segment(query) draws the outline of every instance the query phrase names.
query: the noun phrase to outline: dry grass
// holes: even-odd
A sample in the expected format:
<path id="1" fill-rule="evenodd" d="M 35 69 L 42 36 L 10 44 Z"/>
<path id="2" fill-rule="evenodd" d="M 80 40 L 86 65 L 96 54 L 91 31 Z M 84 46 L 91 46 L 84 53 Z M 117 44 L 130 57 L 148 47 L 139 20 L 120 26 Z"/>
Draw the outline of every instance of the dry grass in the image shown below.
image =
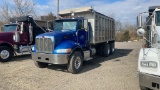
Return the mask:
<path id="1" fill-rule="evenodd" d="M 134 31 L 129 31 L 129 35 L 127 35 L 129 36 L 125 35 L 125 32 L 128 30 L 123 30 L 119 32 L 116 32 L 116 33 L 115 37 L 117 42 L 123 42 L 127 40 L 128 41 L 132 41 L 142 39 L 137 35 L 136 30 Z M 126 38 L 127 38 L 127 39 L 126 40 Z"/>

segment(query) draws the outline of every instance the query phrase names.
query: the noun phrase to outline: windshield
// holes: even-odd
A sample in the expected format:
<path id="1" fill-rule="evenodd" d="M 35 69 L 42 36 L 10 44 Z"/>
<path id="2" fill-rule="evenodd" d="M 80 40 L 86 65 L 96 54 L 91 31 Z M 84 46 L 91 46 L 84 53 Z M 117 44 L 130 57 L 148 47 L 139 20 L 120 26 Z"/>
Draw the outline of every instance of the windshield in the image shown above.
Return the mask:
<path id="1" fill-rule="evenodd" d="M 56 21 L 55 23 L 54 30 L 75 30 L 76 29 L 77 21 Z"/>
<path id="2" fill-rule="evenodd" d="M 159 26 L 160 26 L 160 11 L 156 12 L 156 25 Z"/>
<path id="3" fill-rule="evenodd" d="M 17 25 L 5 25 L 4 28 L 4 32 L 12 32 L 16 31 Z"/>

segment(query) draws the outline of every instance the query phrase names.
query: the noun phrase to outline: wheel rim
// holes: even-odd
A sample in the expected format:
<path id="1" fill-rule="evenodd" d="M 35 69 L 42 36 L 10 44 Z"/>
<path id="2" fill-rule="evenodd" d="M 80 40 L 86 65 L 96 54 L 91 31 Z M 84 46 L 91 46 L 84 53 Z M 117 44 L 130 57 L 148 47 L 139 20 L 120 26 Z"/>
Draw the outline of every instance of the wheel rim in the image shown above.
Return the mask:
<path id="1" fill-rule="evenodd" d="M 3 59 L 7 59 L 9 56 L 9 51 L 5 50 L 2 50 L 0 54 L 1 58 Z"/>
<path id="2" fill-rule="evenodd" d="M 112 48 L 112 52 L 114 52 L 114 50 L 116 49 Z"/>
<path id="3" fill-rule="evenodd" d="M 108 45 L 108 56 L 110 53 L 110 47 Z"/>
<path id="4" fill-rule="evenodd" d="M 108 54 L 110 54 L 110 50 L 108 50 Z"/>
<path id="5" fill-rule="evenodd" d="M 76 57 L 75 61 L 75 65 L 74 63 L 76 69 L 79 69 L 81 65 L 81 61 L 80 57 Z"/>

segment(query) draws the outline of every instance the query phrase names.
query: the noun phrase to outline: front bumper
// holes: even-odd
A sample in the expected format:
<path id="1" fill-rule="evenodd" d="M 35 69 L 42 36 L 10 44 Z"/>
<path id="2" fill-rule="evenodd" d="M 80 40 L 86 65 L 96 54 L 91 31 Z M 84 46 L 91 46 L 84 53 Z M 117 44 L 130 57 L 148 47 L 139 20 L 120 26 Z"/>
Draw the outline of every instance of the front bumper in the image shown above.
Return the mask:
<path id="1" fill-rule="evenodd" d="M 141 86 L 152 89 L 156 90 L 160 90 L 160 76 L 156 76 L 148 74 L 142 73 L 139 72 L 139 82 L 140 86 Z"/>
<path id="2" fill-rule="evenodd" d="M 48 54 L 40 53 L 36 53 L 32 52 L 32 60 L 36 61 L 41 62 L 52 64 L 68 64 L 68 56 L 70 55 L 66 54 Z"/>

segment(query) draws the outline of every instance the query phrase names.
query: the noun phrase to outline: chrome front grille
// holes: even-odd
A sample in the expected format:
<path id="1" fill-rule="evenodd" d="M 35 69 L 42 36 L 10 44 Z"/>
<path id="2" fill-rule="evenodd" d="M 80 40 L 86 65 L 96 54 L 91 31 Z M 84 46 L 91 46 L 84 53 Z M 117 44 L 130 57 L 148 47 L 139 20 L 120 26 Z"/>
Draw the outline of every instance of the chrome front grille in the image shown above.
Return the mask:
<path id="1" fill-rule="evenodd" d="M 54 45 L 51 39 L 52 38 L 36 38 L 36 51 L 42 53 L 52 53 L 53 49 L 53 45 Z"/>

